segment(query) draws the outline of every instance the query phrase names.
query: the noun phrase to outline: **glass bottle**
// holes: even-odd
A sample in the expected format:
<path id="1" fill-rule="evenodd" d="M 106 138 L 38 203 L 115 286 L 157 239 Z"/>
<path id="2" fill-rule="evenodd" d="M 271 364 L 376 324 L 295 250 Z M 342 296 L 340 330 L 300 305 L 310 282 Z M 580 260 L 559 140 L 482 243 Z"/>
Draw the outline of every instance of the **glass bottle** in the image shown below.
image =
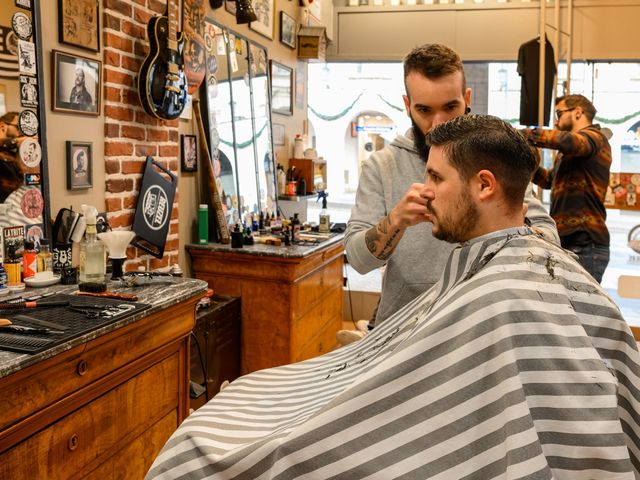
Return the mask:
<path id="1" fill-rule="evenodd" d="M 50 248 L 49 240 L 45 238 L 40 240 L 40 250 L 37 256 L 37 266 L 38 272 L 53 272 L 53 259 L 52 254 Z"/>
<path id="2" fill-rule="evenodd" d="M 97 238 L 96 219 L 95 207 L 89 207 L 86 211 L 85 215 L 86 221 L 86 227 L 85 236 L 79 246 L 79 291 L 98 292 L 106 291 L 106 272 L 105 249 L 104 243 Z"/>

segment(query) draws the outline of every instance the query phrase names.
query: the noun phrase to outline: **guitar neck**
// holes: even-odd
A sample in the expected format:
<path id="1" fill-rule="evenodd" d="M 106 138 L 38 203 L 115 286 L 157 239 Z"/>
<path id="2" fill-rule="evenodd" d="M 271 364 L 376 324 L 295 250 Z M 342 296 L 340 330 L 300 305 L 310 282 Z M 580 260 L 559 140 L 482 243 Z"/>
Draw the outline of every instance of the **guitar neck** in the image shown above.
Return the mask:
<path id="1" fill-rule="evenodd" d="M 167 14 L 169 34 L 168 35 L 168 48 L 177 51 L 177 42 L 176 25 L 177 21 L 176 14 L 177 14 L 175 5 L 173 0 L 167 0 Z"/>

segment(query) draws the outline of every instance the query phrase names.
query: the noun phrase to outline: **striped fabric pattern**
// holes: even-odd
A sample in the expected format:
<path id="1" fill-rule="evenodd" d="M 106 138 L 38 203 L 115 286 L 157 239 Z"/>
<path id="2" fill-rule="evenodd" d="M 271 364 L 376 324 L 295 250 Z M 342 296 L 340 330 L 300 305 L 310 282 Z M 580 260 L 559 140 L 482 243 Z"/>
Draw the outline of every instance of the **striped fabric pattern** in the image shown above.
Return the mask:
<path id="1" fill-rule="evenodd" d="M 4 26 L 0 25 L 0 79 L 13 79 L 17 80 L 19 75 L 19 69 L 17 53 L 17 39 L 10 26 Z"/>
<path id="2" fill-rule="evenodd" d="M 357 342 L 314 359 L 257 372 L 241 377 L 183 422 L 164 447 L 148 472 L 147 479 L 481 479 L 638 479 L 640 358 L 633 336 L 614 303 L 582 268 L 559 248 L 537 237 L 527 228 L 500 231 L 465 244 L 453 251 L 439 283 Z"/>

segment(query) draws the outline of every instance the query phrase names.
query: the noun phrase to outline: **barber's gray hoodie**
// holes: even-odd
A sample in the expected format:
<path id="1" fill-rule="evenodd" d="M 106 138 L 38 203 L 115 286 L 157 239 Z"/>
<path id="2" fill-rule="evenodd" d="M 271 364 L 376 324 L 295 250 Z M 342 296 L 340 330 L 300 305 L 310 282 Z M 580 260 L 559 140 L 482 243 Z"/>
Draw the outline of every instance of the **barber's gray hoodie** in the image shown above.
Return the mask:
<path id="1" fill-rule="evenodd" d="M 365 233 L 388 214 L 405 194 L 413 183 L 424 183 L 426 159 L 421 158 L 414 147 L 413 134 L 410 128 L 404 135 L 399 135 L 385 148 L 372 154 L 362 165 L 355 205 L 346 229 L 345 244 L 348 261 L 361 275 L 387 264 L 382 283 L 382 293 L 375 320 L 377 324 L 429 289 L 439 279 L 450 253 L 456 245 L 433 238 L 431 223 L 421 223 L 406 229 L 402 238 L 389 258 L 385 261 L 376 258 L 366 246 Z M 547 239 L 559 244 L 555 223 L 538 200 L 533 196 L 530 183 L 525 198 L 528 208 L 527 216 L 532 226 L 538 227 Z"/>

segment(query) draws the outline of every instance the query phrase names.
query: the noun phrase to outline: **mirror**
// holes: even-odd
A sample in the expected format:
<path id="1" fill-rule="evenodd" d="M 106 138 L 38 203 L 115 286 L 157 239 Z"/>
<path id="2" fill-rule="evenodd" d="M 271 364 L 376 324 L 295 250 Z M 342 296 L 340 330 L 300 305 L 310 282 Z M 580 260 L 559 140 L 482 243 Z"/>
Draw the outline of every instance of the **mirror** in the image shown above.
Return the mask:
<path id="1" fill-rule="evenodd" d="M 246 221 L 249 214 L 273 213 L 277 211 L 276 183 L 271 128 L 271 118 L 268 87 L 268 62 L 266 49 L 230 31 L 224 27 L 208 19 L 205 23 L 205 41 L 208 45 L 207 58 L 207 80 L 201 88 L 201 98 L 207 99 L 201 103 L 203 120 L 209 135 L 208 139 L 216 173 L 229 227 L 239 221 Z"/>
<path id="2" fill-rule="evenodd" d="M 220 180 L 218 187 L 225 210 L 227 222 L 230 226 L 239 220 L 238 195 L 234 142 L 231 89 L 229 78 L 229 65 L 227 51 L 227 44 L 229 40 L 226 31 L 219 26 L 207 21 L 204 26 L 208 36 L 213 38 L 211 45 L 211 51 L 207 53 L 207 67 L 206 80 L 201 87 L 201 98 L 206 99 L 208 115 L 202 114 L 205 128 L 209 133 L 209 144 L 214 166 L 214 170 Z M 210 225 L 215 217 L 211 211 Z M 215 233 L 215 229 L 210 229 L 210 233 Z"/>
<path id="3" fill-rule="evenodd" d="M 251 84 L 254 118 L 255 144 L 258 175 L 258 189 L 260 210 L 269 214 L 276 213 L 276 182 L 271 127 L 271 111 L 269 97 L 268 64 L 266 49 L 250 43 L 250 58 Z"/>
<path id="4" fill-rule="evenodd" d="M 254 147 L 255 134 L 253 124 L 250 82 L 248 41 L 234 34 L 229 33 L 229 53 L 230 57 L 232 94 L 233 101 L 232 105 L 235 139 L 236 160 L 240 198 L 240 210 L 241 218 L 246 220 L 248 214 L 258 213 L 260 208 L 258 202 L 256 161 Z"/>
<path id="5" fill-rule="evenodd" d="M 16 243 L 19 249 L 25 238 L 35 242 L 38 248 L 40 239 L 49 235 L 49 214 L 46 140 L 41 35 L 39 30 L 40 2 L 20 0 L 0 0 L 0 33 L 2 40 L 0 47 L 0 259 L 7 252 L 3 247 L 9 243 Z"/>

